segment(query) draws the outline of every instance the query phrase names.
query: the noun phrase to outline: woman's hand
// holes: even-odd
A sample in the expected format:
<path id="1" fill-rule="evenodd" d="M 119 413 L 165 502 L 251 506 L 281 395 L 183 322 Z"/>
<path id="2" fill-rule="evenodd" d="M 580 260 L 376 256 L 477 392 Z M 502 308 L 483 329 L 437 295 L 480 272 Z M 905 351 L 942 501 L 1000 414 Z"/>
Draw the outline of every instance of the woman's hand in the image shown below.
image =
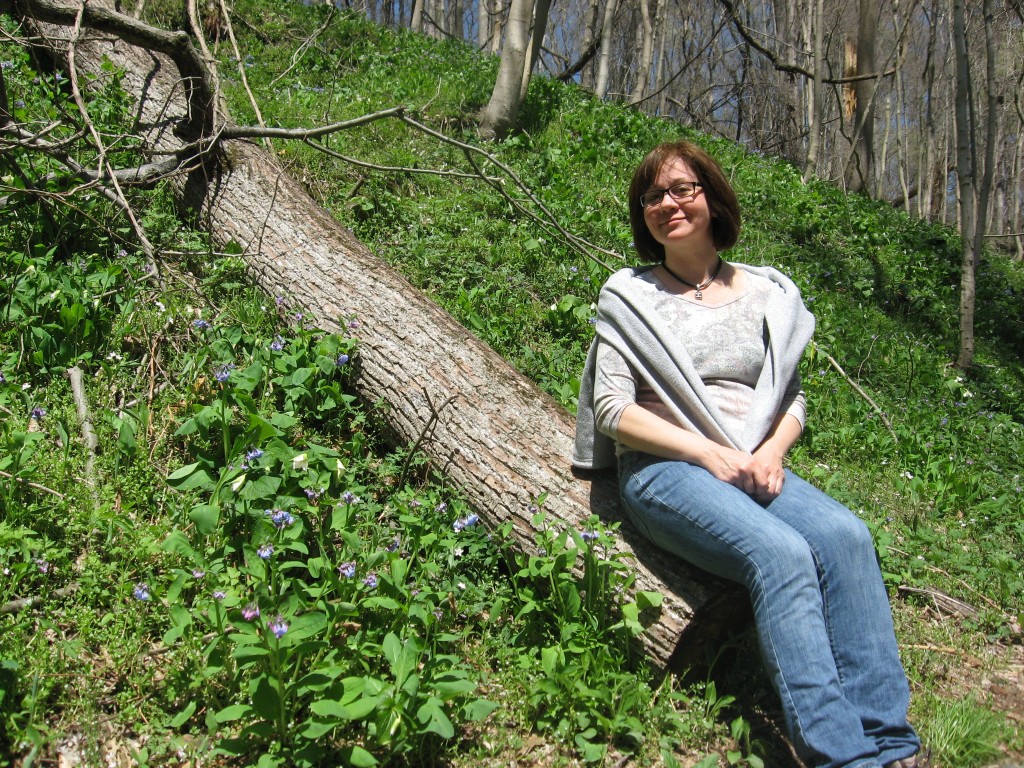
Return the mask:
<path id="1" fill-rule="evenodd" d="M 781 491 L 785 478 L 781 456 L 772 451 L 769 447 L 764 445 L 752 454 L 723 446 L 713 444 L 704 465 L 715 477 L 740 489 L 759 502 L 766 503 L 778 496 Z"/>

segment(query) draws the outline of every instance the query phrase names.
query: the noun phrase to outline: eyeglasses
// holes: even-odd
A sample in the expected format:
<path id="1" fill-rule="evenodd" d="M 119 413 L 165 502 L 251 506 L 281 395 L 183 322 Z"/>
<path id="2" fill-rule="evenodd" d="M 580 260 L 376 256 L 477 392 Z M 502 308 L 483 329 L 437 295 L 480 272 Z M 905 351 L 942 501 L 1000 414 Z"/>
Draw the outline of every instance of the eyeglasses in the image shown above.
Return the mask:
<path id="1" fill-rule="evenodd" d="M 681 182 L 671 186 L 666 189 L 653 189 L 641 195 L 640 200 L 642 207 L 646 209 L 660 204 L 663 200 L 666 193 L 670 195 L 672 199 L 678 202 L 683 202 L 696 196 L 697 190 L 704 185 L 699 182 Z"/>

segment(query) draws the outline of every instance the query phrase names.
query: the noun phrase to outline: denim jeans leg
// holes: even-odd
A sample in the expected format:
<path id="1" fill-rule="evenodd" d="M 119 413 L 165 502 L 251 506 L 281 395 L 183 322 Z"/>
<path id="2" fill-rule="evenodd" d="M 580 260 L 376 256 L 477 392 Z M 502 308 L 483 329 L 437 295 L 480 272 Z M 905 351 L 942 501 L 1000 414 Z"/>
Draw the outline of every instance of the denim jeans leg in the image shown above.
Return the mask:
<path id="1" fill-rule="evenodd" d="M 710 572 L 745 585 L 751 596 L 763 659 L 781 699 L 788 732 L 802 760 L 818 768 L 877 768 L 889 753 L 899 758 L 915 752 L 916 737 L 906 724 L 906 682 L 896 654 L 888 604 L 871 548 L 869 562 L 864 562 L 864 552 L 856 547 L 852 563 L 828 563 L 821 571 L 819 559 L 844 561 L 850 549 L 845 546 L 850 526 L 836 525 L 834 518 L 858 520 L 849 511 L 795 476 L 788 477 L 783 494 L 765 509 L 740 490 L 719 481 L 700 467 L 627 452 L 620 461 L 620 488 L 626 512 L 640 531 L 657 544 Z M 847 590 L 850 573 L 860 582 L 865 569 L 881 588 Z M 870 639 L 845 646 L 864 624 L 871 624 Z M 816 520 L 802 531 L 787 522 L 801 515 Z M 877 666 L 868 649 L 883 649 L 883 662 Z M 838 660 L 834 649 L 842 645 Z"/>
<path id="2" fill-rule="evenodd" d="M 815 560 L 829 640 L 844 696 L 859 714 L 864 732 L 879 749 L 879 760 L 883 765 L 916 753 L 920 748 L 920 741 L 907 720 L 910 689 L 899 657 L 888 599 L 878 566 L 873 542 L 867 526 L 844 506 L 788 470 L 783 492 L 766 510 L 801 534 L 808 544 Z"/>

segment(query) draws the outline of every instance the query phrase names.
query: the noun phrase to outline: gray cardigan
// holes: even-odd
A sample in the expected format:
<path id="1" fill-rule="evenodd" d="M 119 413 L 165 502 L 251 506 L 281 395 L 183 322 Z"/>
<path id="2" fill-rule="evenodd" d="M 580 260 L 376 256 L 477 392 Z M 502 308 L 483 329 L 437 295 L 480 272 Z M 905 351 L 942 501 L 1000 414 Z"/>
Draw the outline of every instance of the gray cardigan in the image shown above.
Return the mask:
<path id="1" fill-rule="evenodd" d="M 632 367 L 640 373 L 683 426 L 723 445 L 750 452 L 763 441 L 781 407 L 788 385 L 797 372 L 797 366 L 814 329 L 814 318 L 805 307 L 795 284 L 775 268 L 733 264 L 737 267 L 771 280 L 778 289 L 766 312 L 768 343 L 764 366 L 754 390 L 751 410 L 741 434 L 731 434 L 717 422 L 705 387 L 695 370 L 684 343 L 663 333 L 663 322 L 638 292 L 635 276 L 648 268 L 628 268 L 616 272 L 602 288 L 598 303 L 596 333 L 582 374 L 572 464 L 580 469 L 601 469 L 615 465 L 615 440 L 597 430 L 593 403 L 596 349 L 599 339 L 615 348 Z"/>

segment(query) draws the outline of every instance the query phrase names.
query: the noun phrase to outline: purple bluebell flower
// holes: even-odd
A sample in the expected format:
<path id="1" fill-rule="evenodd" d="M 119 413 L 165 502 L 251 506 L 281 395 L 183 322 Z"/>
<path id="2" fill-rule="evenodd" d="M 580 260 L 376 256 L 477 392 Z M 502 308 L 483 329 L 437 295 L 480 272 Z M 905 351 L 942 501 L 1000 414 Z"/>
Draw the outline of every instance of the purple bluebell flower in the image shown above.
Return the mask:
<path id="1" fill-rule="evenodd" d="M 359 497 L 350 491 L 345 491 L 341 497 L 343 501 L 347 504 L 353 504 L 359 502 Z"/>
<path id="2" fill-rule="evenodd" d="M 466 528 L 476 525 L 479 521 L 479 516 L 475 514 L 471 514 L 466 517 L 457 519 L 453 525 L 453 529 L 457 532 L 461 531 Z"/>
<path id="3" fill-rule="evenodd" d="M 37 421 L 41 421 L 47 412 L 45 408 L 39 407 L 35 407 L 31 409 L 30 415 L 31 419 Z"/>
<path id="4" fill-rule="evenodd" d="M 325 490 L 321 488 L 319 489 L 304 489 L 304 492 L 310 502 L 314 504 L 319 500 Z"/>
<path id="5" fill-rule="evenodd" d="M 285 341 L 283 337 L 277 334 L 274 341 L 270 345 L 270 349 L 273 351 L 282 351 L 285 345 Z"/>
<path id="6" fill-rule="evenodd" d="M 285 510 L 277 509 L 267 511 L 267 514 L 270 518 L 274 526 L 279 530 L 283 529 L 294 523 L 295 519 L 293 515 Z"/>
<path id="7" fill-rule="evenodd" d="M 357 319 L 353 319 L 348 322 L 347 327 L 352 330 L 357 329 L 361 327 L 361 322 Z"/>
<path id="8" fill-rule="evenodd" d="M 274 547 L 271 543 L 267 542 L 260 546 L 257 550 L 257 554 L 261 559 L 266 560 L 270 558 L 274 551 Z"/>
<path id="9" fill-rule="evenodd" d="M 276 619 L 268 623 L 268 629 L 279 639 L 283 637 L 288 630 L 289 626 L 279 614 Z"/>
<path id="10" fill-rule="evenodd" d="M 356 564 L 352 561 L 348 561 L 341 564 L 338 569 L 339 575 L 345 578 L 353 578 L 356 572 Z"/>
<path id="11" fill-rule="evenodd" d="M 250 602 L 241 611 L 242 615 L 245 620 L 250 621 L 260 616 L 260 610 L 258 606 L 255 602 Z"/>
<path id="12" fill-rule="evenodd" d="M 204 319 L 200 318 L 193 321 L 193 326 L 198 330 L 204 330 L 208 329 L 212 327 L 210 323 Z"/>
<path id="13" fill-rule="evenodd" d="M 50 563 L 42 558 L 38 558 L 34 561 L 38 569 L 39 573 L 44 574 L 48 574 L 50 567 Z"/>
<path id="14" fill-rule="evenodd" d="M 580 533 L 582 539 L 586 542 L 593 542 L 599 538 L 599 533 L 593 530 L 585 530 Z"/>
<path id="15" fill-rule="evenodd" d="M 133 595 L 138 601 L 149 601 L 151 598 L 151 594 L 148 585 L 142 582 L 135 584 Z"/>
<path id="16" fill-rule="evenodd" d="M 196 568 L 198 569 L 193 569 L 191 573 L 194 579 L 199 580 L 203 579 L 206 575 L 204 570 Z"/>
<path id="17" fill-rule="evenodd" d="M 349 355 L 343 353 L 339 354 L 336 360 L 336 366 L 341 367 L 348 363 L 350 359 Z"/>
<path id="18" fill-rule="evenodd" d="M 264 453 L 261 449 L 257 448 L 252 448 L 246 451 L 246 460 L 251 463 L 254 462 L 264 455 Z"/>
<path id="19" fill-rule="evenodd" d="M 363 584 L 372 589 L 376 589 L 378 585 L 378 578 L 375 573 L 371 572 L 363 580 Z"/>
<path id="20" fill-rule="evenodd" d="M 447 507 L 446 503 L 442 501 L 435 506 L 435 511 L 439 513 L 446 511 Z"/>
<path id="21" fill-rule="evenodd" d="M 226 598 L 226 593 L 222 590 L 216 590 L 211 594 L 215 600 L 222 600 Z"/>
<path id="22" fill-rule="evenodd" d="M 214 373 L 214 376 L 218 382 L 224 383 L 229 379 L 231 371 L 235 366 L 231 365 L 222 365 L 217 368 Z"/>
<path id="23" fill-rule="evenodd" d="M 400 547 L 400 537 L 397 535 L 395 535 L 392 542 L 385 548 L 389 553 L 393 553 L 397 551 Z"/>

